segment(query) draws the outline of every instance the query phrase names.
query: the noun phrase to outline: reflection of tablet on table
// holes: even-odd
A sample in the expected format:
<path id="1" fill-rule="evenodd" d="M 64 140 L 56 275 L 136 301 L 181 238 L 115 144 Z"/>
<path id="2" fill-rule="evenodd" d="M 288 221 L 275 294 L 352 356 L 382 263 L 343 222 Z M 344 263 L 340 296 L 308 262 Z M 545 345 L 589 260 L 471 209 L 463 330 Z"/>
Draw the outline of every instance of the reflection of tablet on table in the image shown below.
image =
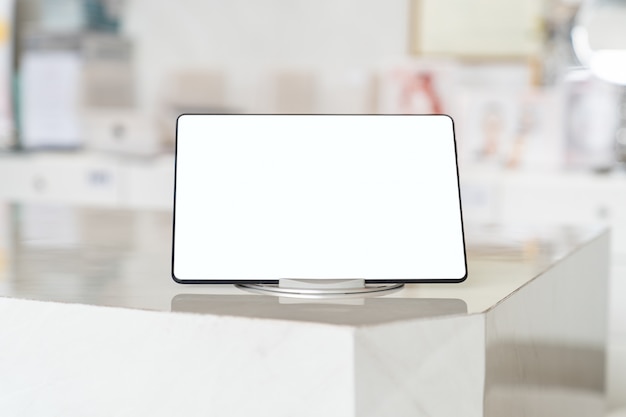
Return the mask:
<path id="1" fill-rule="evenodd" d="M 208 314 L 298 321 L 317 322 L 344 325 L 373 325 L 397 321 L 440 317 L 445 316 L 467 314 L 467 305 L 462 299 L 395 298 L 361 298 L 354 304 L 319 302 L 314 301 L 283 303 L 279 298 L 272 296 L 246 295 L 179 294 L 171 300 L 171 311 Z"/>
<path id="2" fill-rule="evenodd" d="M 308 279 L 338 279 L 361 278 L 369 282 L 459 282 L 467 277 L 453 123 L 449 117 L 441 115 L 182 115 L 177 122 L 175 205 L 172 276 L 179 283 L 224 283 L 251 282 L 274 283 L 283 278 Z"/>

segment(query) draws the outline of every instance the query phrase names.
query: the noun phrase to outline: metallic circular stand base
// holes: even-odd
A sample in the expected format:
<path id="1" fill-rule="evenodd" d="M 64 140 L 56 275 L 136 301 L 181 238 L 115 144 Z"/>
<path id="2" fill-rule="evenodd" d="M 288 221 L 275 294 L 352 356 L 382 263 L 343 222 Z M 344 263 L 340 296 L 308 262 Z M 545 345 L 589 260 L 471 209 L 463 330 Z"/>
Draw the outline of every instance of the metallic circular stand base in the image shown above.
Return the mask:
<path id="1" fill-rule="evenodd" d="M 283 297 L 318 299 L 354 298 L 363 297 L 370 297 L 389 294 L 398 291 L 403 288 L 404 283 L 382 284 L 372 284 L 359 287 L 341 288 L 296 288 L 265 284 L 251 284 L 244 283 L 235 285 L 237 287 L 250 292 L 268 295 L 273 295 Z"/>

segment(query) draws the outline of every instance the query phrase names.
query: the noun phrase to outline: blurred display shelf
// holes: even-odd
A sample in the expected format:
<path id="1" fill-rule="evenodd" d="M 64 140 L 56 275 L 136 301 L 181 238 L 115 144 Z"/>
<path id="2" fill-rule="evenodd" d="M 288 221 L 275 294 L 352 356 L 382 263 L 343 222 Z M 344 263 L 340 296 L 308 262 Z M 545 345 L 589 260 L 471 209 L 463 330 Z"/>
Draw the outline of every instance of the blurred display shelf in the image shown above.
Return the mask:
<path id="1" fill-rule="evenodd" d="M 536 224 L 544 225 L 567 224 L 590 224 L 605 223 L 612 226 L 614 231 L 624 231 L 613 235 L 613 250 L 626 253 L 626 210 L 626 175 L 620 171 L 610 174 L 595 174 L 581 171 L 573 172 L 562 171 L 548 172 L 524 172 L 466 169 L 461 169 L 461 186 L 464 217 L 505 224 L 531 220 Z"/>
<path id="2" fill-rule="evenodd" d="M 58 203 L 127 208 L 171 209 L 174 183 L 174 156 L 170 154 L 147 157 L 134 157 L 83 151 L 79 152 L 64 152 L 12 153 L 0 154 L 0 198 L 9 201 Z M 614 228 L 613 251 L 626 254 L 626 192 L 626 174 L 620 172 L 604 175 L 581 172 L 537 172 L 466 168 L 462 166 L 460 172 L 464 217 L 472 221 L 493 222 L 504 224 L 530 220 L 535 224 L 596 224 L 601 221 L 610 224 Z"/>
<path id="3" fill-rule="evenodd" d="M 134 157 L 83 151 L 79 152 L 66 152 L 10 153 L 0 154 L 0 198 L 10 201 L 64 203 L 84 205 L 138 208 L 171 209 L 174 183 L 174 156 L 170 154 L 147 157 Z M 556 171 L 552 172 L 505 171 L 460 167 L 460 173 L 464 216 L 472 221 L 495 222 L 503 224 L 532 220 L 536 224 L 596 224 L 600 221 L 625 231 L 614 239 L 614 248 L 626 254 L 626 191 L 626 174 L 620 172 L 604 175 L 581 172 Z"/>
<path id="4" fill-rule="evenodd" d="M 152 157 L 130 157 L 84 152 L 41 152 L 39 153 L 16 153 L 0 155 L 0 198 L 11 201 L 49 203 L 67 203 L 92 206 L 141 208 L 172 209 L 174 155 L 163 155 Z"/>

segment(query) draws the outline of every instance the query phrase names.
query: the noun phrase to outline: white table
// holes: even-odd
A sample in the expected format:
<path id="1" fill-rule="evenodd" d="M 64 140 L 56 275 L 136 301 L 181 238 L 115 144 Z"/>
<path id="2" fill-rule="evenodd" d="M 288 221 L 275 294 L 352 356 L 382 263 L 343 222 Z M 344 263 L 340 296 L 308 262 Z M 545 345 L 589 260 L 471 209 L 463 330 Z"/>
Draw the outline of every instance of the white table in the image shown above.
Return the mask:
<path id="1" fill-rule="evenodd" d="M 58 206 L 2 205 L 0 211 L 0 289 L 0 415 L 5 416 L 171 416 L 519 416 L 602 416 L 604 411 L 609 232 L 591 228 L 476 227 L 466 224 L 470 276 L 463 284 L 411 285 L 390 296 L 322 303 L 248 294 L 231 286 L 187 286 L 174 283 L 169 277 L 171 218 L 170 212 L 122 211 Z"/>

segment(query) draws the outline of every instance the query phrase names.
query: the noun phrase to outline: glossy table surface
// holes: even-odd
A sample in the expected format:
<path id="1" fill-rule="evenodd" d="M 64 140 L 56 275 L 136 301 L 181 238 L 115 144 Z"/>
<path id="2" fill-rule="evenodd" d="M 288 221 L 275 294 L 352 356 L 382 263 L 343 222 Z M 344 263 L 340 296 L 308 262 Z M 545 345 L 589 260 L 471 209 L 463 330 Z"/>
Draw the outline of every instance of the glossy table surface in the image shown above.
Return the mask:
<path id="1" fill-rule="evenodd" d="M 0 297 L 117 307 L 146 310 L 193 312 L 325 322 L 339 324 L 370 324 L 401 319 L 456 314 L 469 314 L 485 312 L 526 284 L 585 242 L 600 234 L 603 229 L 562 227 L 550 229 L 527 226 L 507 227 L 465 224 L 469 277 L 462 284 L 412 284 L 391 295 L 341 303 L 307 305 L 283 298 L 253 295 L 229 285 L 183 285 L 173 282 L 170 276 L 172 214 L 166 211 L 130 211 L 56 205 L 2 204 L 0 208 Z M 356 303 L 361 306 L 355 314 L 348 305 Z"/>
<path id="2" fill-rule="evenodd" d="M 474 225 L 465 219 L 469 277 L 461 284 L 413 284 L 385 297 L 321 301 L 254 295 L 228 285 L 179 285 L 170 278 L 172 214 L 165 211 L 127 211 L 68 206 L 5 204 L 0 206 L 0 415 L 108 416 L 112 415 L 191 416 L 221 415 L 365 417 L 391 416 L 542 416 L 601 417 L 604 413 L 609 234 L 602 228 Z"/>

